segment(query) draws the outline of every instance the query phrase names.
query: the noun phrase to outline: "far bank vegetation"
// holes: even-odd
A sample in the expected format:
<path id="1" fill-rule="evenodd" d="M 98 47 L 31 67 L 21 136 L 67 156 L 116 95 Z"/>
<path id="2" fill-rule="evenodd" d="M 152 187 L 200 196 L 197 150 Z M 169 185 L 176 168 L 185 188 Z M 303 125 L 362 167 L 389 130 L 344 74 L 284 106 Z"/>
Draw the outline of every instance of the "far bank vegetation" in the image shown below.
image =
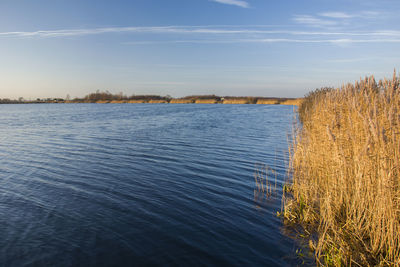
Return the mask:
<path id="1" fill-rule="evenodd" d="M 125 103 L 132 104 L 140 104 L 144 103 L 155 104 L 164 104 L 168 103 L 173 104 L 250 104 L 269 104 L 298 105 L 303 99 L 290 98 L 262 97 L 252 97 L 246 96 L 242 97 L 228 96 L 223 97 L 215 95 L 192 95 L 180 98 L 173 98 L 169 95 L 165 96 L 155 95 L 133 95 L 129 96 L 122 94 L 124 93 L 113 94 L 108 91 L 101 91 L 97 91 L 89 94 L 82 98 L 77 98 L 71 99 L 68 95 L 66 99 L 58 98 L 51 98 L 31 100 L 24 100 L 21 96 L 18 100 L 0 99 L 0 104 L 13 104 L 36 103 L 78 103 L 119 104 Z"/>
<path id="2" fill-rule="evenodd" d="M 160 103 L 183 104 L 194 104 L 192 103 L 201 104 L 278 104 L 297 105 L 302 99 L 288 98 L 277 98 L 255 97 L 238 97 L 228 96 L 224 97 L 213 95 L 193 95 L 180 98 L 173 98 L 169 96 L 149 95 L 137 95 L 127 96 L 121 93 L 117 94 L 113 94 L 107 91 L 103 92 L 97 91 L 97 92 L 89 94 L 83 98 L 76 98 L 67 102 L 78 103 L 148 103 Z"/>
<path id="3" fill-rule="evenodd" d="M 363 266 L 400 266 L 400 102 L 399 79 L 394 73 L 393 78 L 376 82 L 373 76 L 345 86 L 339 89 L 324 88 L 308 94 L 298 109 L 301 123 L 298 127 L 290 151 L 290 168 L 292 180 L 285 188 L 283 216 L 288 225 L 302 226 L 302 235 L 308 235 L 309 245 L 319 265 L 336 266 L 344 265 Z"/>

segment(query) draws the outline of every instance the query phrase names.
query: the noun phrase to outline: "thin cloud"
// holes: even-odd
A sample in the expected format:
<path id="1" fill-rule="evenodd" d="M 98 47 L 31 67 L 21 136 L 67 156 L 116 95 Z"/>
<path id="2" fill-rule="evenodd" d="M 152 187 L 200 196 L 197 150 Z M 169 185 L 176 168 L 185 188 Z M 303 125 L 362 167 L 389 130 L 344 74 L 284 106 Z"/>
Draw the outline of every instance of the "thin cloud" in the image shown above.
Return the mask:
<path id="1" fill-rule="evenodd" d="M 42 30 L 27 32 L 22 31 L 8 32 L 0 32 L 0 37 L 55 37 L 78 36 L 105 34 L 129 33 L 133 34 L 137 33 L 160 34 L 182 34 L 223 35 L 230 34 L 234 35 L 241 34 L 277 34 L 300 35 L 338 35 L 361 36 L 373 35 L 386 36 L 400 36 L 400 31 L 394 30 L 386 30 L 367 32 L 368 31 L 360 32 L 314 31 L 275 30 L 267 29 L 269 30 L 260 29 L 261 25 L 256 27 L 245 25 L 235 25 L 234 29 L 229 26 L 208 25 L 210 26 L 172 26 L 150 27 L 113 27 L 105 28 L 83 29 Z M 307 19 L 308 24 L 314 21 L 314 20 Z"/>
<path id="2" fill-rule="evenodd" d="M 244 8 L 249 8 L 250 6 L 248 2 L 240 0 L 211 0 L 211 1 L 223 4 L 233 5 L 238 6 Z"/>
<path id="3" fill-rule="evenodd" d="M 362 11 L 360 14 L 360 16 L 365 17 L 371 18 L 375 18 L 380 16 L 384 16 L 384 13 L 383 12 L 375 11 Z"/>
<path id="4" fill-rule="evenodd" d="M 344 12 L 326 12 L 318 13 L 318 16 L 330 18 L 335 19 L 349 19 L 358 18 L 369 19 L 376 18 L 383 15 L 381 12 L 375 11 L 362 11 L 360 12 L 351 14 Z"/>
<path id="5" fill-rule="evenodd" d="M 364 58 L 354 58 L 336 59 L 328 60 L 325 62 L 332 63 L 353 63 L 366 61 L 370 61 L 375 60 L 373 61 L 380 60 L 380 58 L 378 57 L 368 57 Z"/>
<path id="6" fill-rule="evenodd" d="M 323 19 L 308 15 L 295 15 L 293 19 L 296 23 L 308 25 L 309 26 L 318 27 L 337 26 L 339 23 L 337 21 L 331 20 Z"/>
<path id="7" fill-rule="evenodd" d="M 266 26 L 264 30 L 259 24 L 257 27 L 242 25 L 234 25 L 236 27 L 212 25 L 207 26 L 172 26 L 150 27 L 110 27 L 104 28 L 82 29 L 43 30 L 30 32 L 26 31 L 4 32 L 0 32 L 0 39 L 3 38 L 55 38 L 82 37 L 91 35 L 114 34 L 129 34 L 138 36 L 140 39 L 136 39 L 136 44 L 141 44 L 150 43 L 146 39 L 146 35 L 159 36 L 168 40 L 181 38 L 181 44 L 186 42 L 207 43 L 213 42 L 218 43 L 231 43 L 231 40 L 250 40 L 252 37 L 255 40 L 264 40 L 264 42 L 302 42 L 307 43 L 318 42 L 345 43 L 368 42 L 378 42 L 371 40 L 376 40 L 382 37 L 382 42 L 396 42 L 400 37 L 400 31 L 396 30 L 366 31 L 338 31 L 330 30 L 308 31 L 275 29 L 270 26 Z M 302 18 L 307 19 L 308 23 L 315 21 L 309 18 Z M 194 40 L 187 38 L 182 38 L 184 36 L 191 36 Z M 335 25 L 329 23 L 324 25 Z"/>
<path id="8" fill-rule="evenodd" d="M 324 43 L 339 44 L 364 43 L 400 43 L 400 39 L 382 39 L 378 38 L 380 39 L 321 39 L 317 40 L 313 39 L 268 39 L 252 40 L 248 40 L 248 42 L 267 42 L 265 43 L 274 42 L 278 42 L 299 43 Z"/>
<path id="9" fill-rule="evenodd" d="M 359 21 L 360 19 L 365 20 L 376 19 L 383 16 L 383 13 L 376 11 L 363 11 L 355 13 L 351 13 L 341 12 L 333 11 L 335 12 L 322 12 L 315 15 L 296 15 L 292 18 L 296 23 L 316 27 L 328 27 L 349 25 L 350 22 L 355 22 L 357 18 Z"/>
<path id="10" fill-rule="evenodd" d="M 179 40 L 157 41 L 150 41 L 128 42 L 123 43 L 127 45 L 164 44 L 224 44 L 247 43 L 288 43 L 321 44 L 325 44 L 346 45 L 356 43 L 400 43 L 400 39 L 344 39 L 303 39 L 281 38 L 255 38 L 251 39 L 246 39 L 214 40 Z"/>
<path id="11" fill-rule="evenodd" d="M 164 26 L 162 27 L 115 27 L 105 28 L 83 29 L 74 29 L 52 30 L 44 30 L 28 32 L 19 31 L 11 32 L 0 32 L 0 37 L 58 37 L 77 36 L 92 35 L 112 33 L 137 33 L 170 34 L 183 34 L 187 33 L 198 34 L 225 34 L 268 33 L 273 33 L 277 31 L 269 31 L 250 29 L 236 29 L 220 28 L 216 28 L 212 26 L 205 27 L 191 26 Z"/>
<path id="12" fill-rule="evenodd" d="M 358 16 L 356 15 L 352 15 L 347 13 L 341 12 L 323 12 L 325 13 L 320 13 L 317 15 L 324 17 L 332 18 L 337 19 L 348 19 Z"/>

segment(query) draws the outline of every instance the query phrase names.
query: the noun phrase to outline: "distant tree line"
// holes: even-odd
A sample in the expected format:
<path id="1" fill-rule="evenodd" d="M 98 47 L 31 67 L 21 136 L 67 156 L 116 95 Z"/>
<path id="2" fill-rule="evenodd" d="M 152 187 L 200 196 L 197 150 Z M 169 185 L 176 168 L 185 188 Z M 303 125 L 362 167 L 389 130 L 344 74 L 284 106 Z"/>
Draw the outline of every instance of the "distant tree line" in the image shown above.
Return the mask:
<path id="1" fill-rule="evenodd" d="M 0 103 L 3 104 L 16 104 L 22 102 L 18 100 L 13 100 L 6 98 L 2 99 L 0 99 Z"/>
<path id="2" fill-rule="evenodd" d="M 10 99 L 6 98 L 0 99 L 0 104 L 20 104 L 39 103 L 64 103 L 65 101 L 65 99 L 61 98 L 50 98 L 42 99 L 38 98 L 35 100 L 26 100 L 21 97 L 17 98 L 19 99 Z"/>
<path id="3" fill-rule="evenodd" d="M 151 100 L 164 100 L 168 102 L 171 98 L 170 96 L 150 95 L 134 95 L 128 96 L 123 94 L 122 92 L 117 94 L 113 94 L 108 91 L 105 91 L 105 92 L 97 90 L 95 93 L 91 93 L 87 95 L 83 98 L 76 98 L 71 101 L 74 102 L 82 102 L 93 103 L 101 101 L 119 101 L 140 100 L 144 100 L 147 102 Z"/>
<path id="4" fill-rule="evenodd" d="M 221 101 L 221 97 L 219 96 L 217 96 L 213 94 L 211 95 L 192 95 L 181 98 L 182 99 L 194 99 L 192 100 L 201 99 L 213 99 L 219 101 Z"/>
<path id="5" fill-rule="evenodd" d="M 128 96 L 122 93 L 113 94 L 108 91 L 103 91 L 97 90 L 96 92 L 88 94 L 82 98 L 77 98 L 71 99 L 69 95 L 67 95 L 66 99 L 58 98 L 50 98 L 31 100 L 24 100 L 21 96 L 18 100 L 4 99 L 0 99 L 0 104 L 32 103 L 82 103 L 113 102 L 111 101 L 118 102 L 141 101 L 145 103 L 157 101 L 167 103 L 174 99 L 177 100 L 191 100 L 187 102 L 193 103 L 198 100 L 212 100 L 216 103 L 221 103 L 230 101 L 234 103 L 235 101 L 239 103 L 240 102 L 248 104 L 255 104 L 261 100 L 274 100 L 278 104 L 288 100 L 295 99 L 293 98 L 262 97 L 238 96 L 218 96 L 213 94 L 207 95 L 191 95 L 180 98 L 173 98 L 168 95 L 164 96 L 156 95 L 134 95 Z"/>

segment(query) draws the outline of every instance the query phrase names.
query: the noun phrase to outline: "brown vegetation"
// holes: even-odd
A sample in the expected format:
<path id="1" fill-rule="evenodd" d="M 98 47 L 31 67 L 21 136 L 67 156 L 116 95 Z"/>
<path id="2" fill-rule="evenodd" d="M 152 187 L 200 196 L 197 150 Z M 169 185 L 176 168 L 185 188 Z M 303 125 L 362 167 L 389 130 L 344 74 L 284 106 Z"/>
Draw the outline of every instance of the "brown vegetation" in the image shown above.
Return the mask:
<path id="1" fill-rule="evenodd" d="M 181 99 L 193 99 L 191 100 L 200 99 L 215 99 L 216 101 L 220 101 L 221 99 L 221 97 L 214 95 L 189 95 L 191 96 L 187 96 Z"/>
<path id="2" fill-rule="evenodd" d="M 169 103 L 174 104 L 189 104 L 194 103 L 194 100 L 192 99 L 171 99 Z"/>
<path id="3" fill-rule="evenodd" d="M 107 91 L 106 92 L 102 92 L 98 90 L 94 93 L 89 94 L 82 99 L 77 99 L 72 100 L 75 102 L 94 103 L 147 103 L 151 101 L 155 103 L 164 103 L 169 102 L 170 97 L 165 97 L 157 95 L 133 95 L 129 97 L 121 93 L 117 94 L 113 94 Z"/>
<path id="4" fill-rule="evenodd" d="M 373 77 L 336 89 L 326 88 L 309 94 L 299 108 L 299 115 L 302 123 L 296 131 L 294 140 L 290 150 L 290 168 L 292 179 L 291 185 L 285 188 L 283 215 L 286 223 L 300 223 L 303 227 L 304 232 L 309 234 L 310 249 L 314 250 L 318 265 L 356 265 L 360 266 L 381 265 L 400 266 L 400 101 L 399 78 L 394 75 L 393 79 L 376 82 Z"/>
<path id="5" fill-rule="evenodd" d="M 246 99 L 224 99 L 223 102 L 223 104 L 248 104 L 248 100 Z"/>
<path id="6" fill-rule="evenodd" d="M 197 104 L 216 104 L 218 101 L 215 99 L 196 99 L 195 102 Z"/>
<path id="7" fill-rule="evenodd" d="M 258 99 L 256 103 L 257 104 L 279 104 L 279 101 L 276 99 Z"/>
<path id="8" fill-rule="evenodd" d="M 66 100 L 59 98 L 38 99 L 34 101 L 23 100 L 21 96 L 19 100 L 0 99 L 0 104 L 33 103 L 102 103 L 100 104 L 109 103 L 115 104 L 122 103 L 160 103 L 183 104 L 189 104 L 193 103 L 202 104 L 214 104 L 218 103 L 231 104 L 280 104 L 295 105 L 298 103 L 297 99 L 277 98 L 253 97 L 246 96 L 238 97 L 230 96 L 222 97 L 214 95 L 193 95 L 180 98 L 171 98 L 168 94 L 167 96 L 151 95 L 133 95 L 128 97 L 122 93 L 117 94 L 113 94 L 107 91 L 103 92 L 98 90 L 94 93 L 90 93 L 83 98 L 75 98 L 71 100 L 68 94 Z"/>
<path id="9" fill-rule="evenodd" d="M 255 104 L 257 102 L 257 98 L 253 97 L 224 97 L 223 102 L 223 104 Z"/>
<path id="10" fill-rule="evenodd" d="M 127 100 L 113 100 L 110 102 L 108 103 L 117 104 L 127 103 Z"/>
<path id="11" fill-rule="evenodd" d="M 128 100 L 127 103 L 133 104 L 142 103 L 146 103 L 146 101 L 142 99 L 143 100 Z"/>
<path id="12" fill-rule="evenodd" d="M 303 99 L 302 98 L 298 98 L 296 99 L 289 99 L 278 102 L 277 104 L 285 105 L 289 105 L 300 106 Z"/>
<path id="13" fill-rule="evenodd" d="M 167 103 L 169 102 L 166 100 L 156 100 L 150 99 L 148 103 L 154 104 Z"/>

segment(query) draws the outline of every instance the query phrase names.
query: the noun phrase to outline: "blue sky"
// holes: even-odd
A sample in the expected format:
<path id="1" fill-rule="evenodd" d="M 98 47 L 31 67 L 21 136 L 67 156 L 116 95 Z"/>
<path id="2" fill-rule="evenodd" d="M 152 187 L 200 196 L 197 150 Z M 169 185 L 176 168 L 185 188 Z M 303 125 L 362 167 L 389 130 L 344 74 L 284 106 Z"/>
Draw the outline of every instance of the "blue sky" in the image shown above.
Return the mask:
<path id="1" fill-rule="evenodd" d="M 396 0 L 283 0 L 279 1 L 265 0 L 109 0 L 86 1 L 82 0 L 0 0 L 0 98 L 24 98 L 79 96 L 98 90 L 108 90 L 113 93 L 170 95 L 177 97 L 195 94 L 239 95 L 293 97 L 300 97 L 309 91 L 324 86 L 338 86 L 372 74 L 379 78 L 391 75 L 394 68 L 400 70 L 400 18 L 397 14 L 400 9 L 400 1 Z"/>

